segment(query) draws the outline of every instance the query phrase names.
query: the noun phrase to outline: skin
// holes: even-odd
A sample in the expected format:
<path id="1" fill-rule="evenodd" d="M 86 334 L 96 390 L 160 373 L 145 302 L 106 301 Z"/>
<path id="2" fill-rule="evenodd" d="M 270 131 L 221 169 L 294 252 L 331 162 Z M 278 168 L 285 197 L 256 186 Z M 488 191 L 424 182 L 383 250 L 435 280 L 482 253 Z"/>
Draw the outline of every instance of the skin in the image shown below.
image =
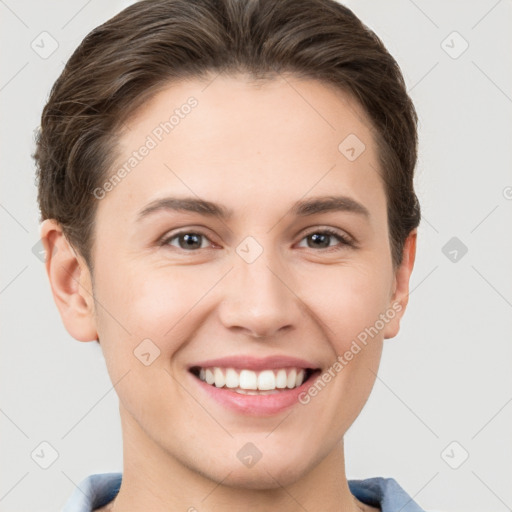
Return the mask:
<path id="1" fill-rule="evenodd" d="M 47 250 L 46 266 L 56 304 L 69 334 L 82 342 L 99 339 L 109 374 L 118 394 L 123 434 L 124 465 L 122 486 L 112 508 L 115 512 L 152 510 L 251 511 L 336 511 L 379 510 L 359 502 L 349 491 L 345 472 L 343 436 L 365 405 L 376 379 L 384 339 L 396 336 L 408 300 L 409 282 L 415 258 L 416 232 L 410 234 L 404 247 L 402 264 L 396 270 L 392 265 L 384 186 L 378 171 L 377 149 L 363 109 L 346 94 L 317 81 L 283 76 L 256 86 L 241 75 L 169 85 L 132 117 L 120 141 L 119 166 L 144 142 L 148 134 L 192 95 L 199 103 L 125 179 L 98 202 L 93 252 L 94 276 L 68 242 L 55 220 L 45 220 L 40 231 Z M 283 354 L 305 358 L 325 370 L 347 351 L 355 337 L 395 304 L 402 308 L 308 405 L 297 404 L 279 414 L 259 418 L 230 411 L 205 396 L 187 371 L 187 366 L 199 360 L 244 353 L 259 356 Z M 153 200 L 172 195 L 198 197 L 232 208 L 234 217 L 225 221 L 191 212 L 158 211 L 137 222 L 137 214 Z M 335 193 L 350 197 L 366 207 L 370 216 L 344 211 L 328 212 L 300 218 L 289 213 L 294 201 Z M 341 141 L 353 132 L 367 147 L 355 161 L 350 161 L 337 149 Z M 255 238 L 264 251 L 249 265 L 235 250 L 248 235 Z M 160 356 L 147 367 L 132 352 L 147 337 L 159 348 Z M 331 236 L 323 246 L 309 237 L 328 226 L 357 241 L 351 247 Z M 262 452 L 262 459 L 249 469 L 235 455 L 249 441 Z M 204 234 L 190 250 L 179 237 L 159 246 L 158 239 L 181 231 Z"/>

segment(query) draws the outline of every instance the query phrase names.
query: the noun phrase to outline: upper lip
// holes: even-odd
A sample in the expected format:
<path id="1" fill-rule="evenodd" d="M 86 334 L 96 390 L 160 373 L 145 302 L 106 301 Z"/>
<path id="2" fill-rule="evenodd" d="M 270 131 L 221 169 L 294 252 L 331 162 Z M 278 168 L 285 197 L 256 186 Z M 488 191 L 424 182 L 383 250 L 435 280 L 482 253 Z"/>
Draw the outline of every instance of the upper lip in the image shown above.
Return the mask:
<path id="1" fill-rule="evenodd" d="M 262 358 L 248 355 L 239 355 L 221 358 L 211 359 L 197 362 L 189 366 L 189 370 L 195 367 L 200 367 L 204 368 L 213 367 L 238 368 L 259 371 L 269 369 L 292 367 L 308 369 L 307 368 L 315 370 L 319 367 L 314 363 L 306 360 L 290 356 L 282 355 L 270 356 Z"/>

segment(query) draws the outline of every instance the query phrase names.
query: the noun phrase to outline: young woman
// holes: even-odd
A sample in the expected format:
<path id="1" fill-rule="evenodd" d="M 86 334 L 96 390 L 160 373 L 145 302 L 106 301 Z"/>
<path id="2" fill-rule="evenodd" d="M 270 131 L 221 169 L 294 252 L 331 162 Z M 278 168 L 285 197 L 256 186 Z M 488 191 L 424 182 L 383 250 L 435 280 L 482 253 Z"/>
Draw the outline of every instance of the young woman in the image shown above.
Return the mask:
<path id="1" fill-rule="evenodd" d="M 346 480 L 343 437 L 369 398 L 377 373 L 384 339 L 394 337 L 407 304 L 420 212 L 413 186 L 417 147 L 416 116 L 399 68 L 376 35 L 349 10 L 333 0 L 145 0 L 132 5 L 90 33 L 69 59 L 44 108 L 36 153 L 42 221 L 41 234 L 47 253 L 46 267 L 55 301 L 67 330 L 78 341 L 99 341 L 118 398 L 123 435 L 123 473 L 92 475 L 82 482 L 67 504 L 65 511 L 294 511 L 421 511 L 394 479 L 375 477 L 362 480 Z"/>

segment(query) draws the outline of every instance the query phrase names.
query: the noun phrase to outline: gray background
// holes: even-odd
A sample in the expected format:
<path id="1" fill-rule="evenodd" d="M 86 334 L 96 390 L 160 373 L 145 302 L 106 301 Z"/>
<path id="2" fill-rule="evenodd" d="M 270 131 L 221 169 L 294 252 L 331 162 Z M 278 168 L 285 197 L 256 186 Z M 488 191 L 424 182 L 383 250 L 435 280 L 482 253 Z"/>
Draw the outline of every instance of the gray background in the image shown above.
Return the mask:
<path id="1" fill-rule="evenodd" d="M 511 161 L 512 126 L 511 1 L 481 0 L 470 1 L 354 0 L 345 3 L 380 36 L 401 67 L 419 114 L 420 150 L 416 185 L 424 215 L 420 229 L 417 262 L 413 273 L 410 303 L 398 337 L 386 341 L 379 376 L 367 405 L 346 436 L 347 474 L 348 478 L 393 477 L 426 509 L 448 511 L 511 510 L 512 504 L 512 346 L 509 339 L 512 325 L 512 184 Z M 0 217 L 2 240 L 0 287 L 1 312 L 0 405 L 0 511 L 59 510 L 81 479 L 96 472 L 122 471 L 122 449 L 117 397 L 107 374 L 99 345 L 74 341 L 65 331 L 53 301 L 43 264 L 32 251 L 39 238 L 33 160 L 33 135 L 50 88 L 74 49 L 89 31 L 131 3 L 127 1 L 71 0 L 66 2 L 0 0 L 1 74 L 0 78 L 1 140 Z M 59 46 L 50 56 L 39 54 L 51 50 L 51 40 L 41 32 L 47 31 Z M 47 470 L 39 466 L 51 463 L 52 450 L 41 442 L 48 442 L 59 456 Z M 466 40 L 469 46 L 460 56 Z"/>

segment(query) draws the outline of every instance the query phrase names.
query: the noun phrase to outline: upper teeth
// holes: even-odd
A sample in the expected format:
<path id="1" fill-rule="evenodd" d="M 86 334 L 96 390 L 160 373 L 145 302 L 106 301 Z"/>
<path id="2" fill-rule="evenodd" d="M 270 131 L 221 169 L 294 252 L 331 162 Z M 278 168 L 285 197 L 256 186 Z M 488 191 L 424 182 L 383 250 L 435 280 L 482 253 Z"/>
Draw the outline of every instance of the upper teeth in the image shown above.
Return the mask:
<path id="1" fill-rule="evenodd" d="M 265 370 L 257 372 L 246 369 L 238 370 L 230 368 L 211 367 L 213 368 L 201 368 L 199 374 L 200 379 L 208 383 L 217 387 L 239 388 L 249 390 L 274 390 L 277 388 L 292 388 L 300 386 L 303 382 L 305 373 L 304 369 L 293 368 L 269 370 Z"/>

